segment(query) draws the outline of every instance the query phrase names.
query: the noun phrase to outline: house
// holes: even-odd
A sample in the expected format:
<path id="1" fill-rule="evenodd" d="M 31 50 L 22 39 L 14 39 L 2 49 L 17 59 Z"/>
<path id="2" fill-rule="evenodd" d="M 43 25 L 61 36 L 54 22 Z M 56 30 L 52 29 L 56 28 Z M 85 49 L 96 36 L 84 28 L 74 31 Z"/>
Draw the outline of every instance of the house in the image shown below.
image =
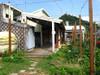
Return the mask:
<path id="1" fill-rule="evenodd" d="M 96 37 L 99 38 L 100 38 L 100 31 L 99 29 L 96 33 Z"/>
<path id="2" fill-rule="evenodd" d="M 56 48 L 61 47 L 61 44 L 60 43 L 64 41 L 64 31 L 65 29 L 64 28 L 63 21 L 59 19 L 55 19 L 51 18 L 48 14 L 44 9 L 39 9 L 41 10 L 36 11 L 31 14 L 29 14 L 27 15 L 27 19 L 31 20 L 32 21 L 33 21 L 38 24 L 36 28 L 35 26 L 35 43 L 36 47 L 48 47 L 52 46 L 52 50 L 54 50 L 55 46 Z"/>
<path id="3" fill-rule="evenodd" d="M 74 25 L 69 25 L 69 23 L 67 21 L 66 23 L 65 30 L 66 28 L 65 35 L 65 40 L 68 42 L 72 40 L 72 35 L 74 27 Z M 76 25 L 76 29 L 77 37 L 78 39 L 80 35 L 80 25 Z M 82 27 L 82 37 L 84 41 L 85 33 L 85 28 L 82 24 L 81 29 Z"/>
<path id="4" fill-rule="evenodd" d="M 33 48 L 42 47 L 52 47 L 52 51 L 54 51 L 56 47 L 57 48 L 61 47 L 61 43 L 65 42 L 64 41 L 64 33 L 65 29 L 63 23 L 63 21 L 59 19 L 54 19 L 49 16 L 47 12 L 43 9 L 38 10 L 31 13 L 26 12 L 22 12 L 22 11 L 8 4 L 0 4 L 0 10 L 1 20 L 0 27 L 0 31 L 7 31 L 8 29 L 7 24 L 8 26 L 8 18 L 11 18 L 12 30 L 13 33 L 17 36 L 18 42 L 18 46 L 21 48 L 25 49 L 29 49 L 29 50 Z"/>

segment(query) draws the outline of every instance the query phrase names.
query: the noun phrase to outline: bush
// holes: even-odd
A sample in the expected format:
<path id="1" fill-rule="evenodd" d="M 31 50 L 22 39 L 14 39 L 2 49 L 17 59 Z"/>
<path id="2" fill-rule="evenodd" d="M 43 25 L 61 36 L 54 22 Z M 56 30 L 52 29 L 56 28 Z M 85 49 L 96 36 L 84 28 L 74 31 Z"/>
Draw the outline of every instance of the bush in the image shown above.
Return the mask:
<path id="1" fill-rule="evenodd" d="M 95 54 L 96 61 L 95 59 L 96 71 L 96 75 L 100 75 L 100 49 L 98 47 L 96 50 L 96 56 Z"/>
<path id="2" fill-rule="evenodd" d="M 65 53 L 65 57 L 69 63 L 78 63 L 79 53 L 79 49 L 76 47 L 71 46 L 73 45 L 69 45 Z"/>
<path id="3" fill-rule="evenodd" d="M 17 50 L 10 55 L 6 52 L 2 55 L 2 61 L 5 62 L 10 62 L 19 63 L 24 61 L 24 52 L 23 52 L 20 50 L 17 51 Z"/>
<path id="4" fill-rule="evenodd" d="M 82 75 L 82 69 L 78 67 L 74 67 L 66 66 L 61 66 L 57 68 L 57 67 L 51 65 L 49 69 L 50 72 L 48 73 L 51 75 Z"/>

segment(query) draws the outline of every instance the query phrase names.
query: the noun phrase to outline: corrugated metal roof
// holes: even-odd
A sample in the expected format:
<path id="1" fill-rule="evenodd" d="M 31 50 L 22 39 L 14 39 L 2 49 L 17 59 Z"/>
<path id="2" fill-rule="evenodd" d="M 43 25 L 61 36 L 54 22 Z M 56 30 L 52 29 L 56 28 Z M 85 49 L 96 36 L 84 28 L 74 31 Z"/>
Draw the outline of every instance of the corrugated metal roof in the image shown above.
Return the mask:
<path id="1" fill-rule="evenodd" d="M 75 29 L 74 28 L 74 26 L 65 26 L 66 31 L 69 30 Z M 79 30 L 80 28 L 79 24 L 78 26 L 77 24 L 76 29 Z M 82 30 L 85 30 L 85 28 L 86 27 L 82 26 Z"/>

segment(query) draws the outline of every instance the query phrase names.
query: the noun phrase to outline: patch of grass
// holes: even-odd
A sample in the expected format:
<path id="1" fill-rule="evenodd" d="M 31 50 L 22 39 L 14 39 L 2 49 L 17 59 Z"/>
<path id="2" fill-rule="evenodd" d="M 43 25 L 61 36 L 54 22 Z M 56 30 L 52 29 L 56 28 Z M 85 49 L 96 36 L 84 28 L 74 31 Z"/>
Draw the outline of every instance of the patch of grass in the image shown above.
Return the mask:
<path id="1" fill-rule="evenodd" d="M 71 60 L 72 57 L 72 59 L 74 58 L 67 53 L 71 53 L 70 52 L 67 47 L 68 46 L 65 46 L 61 48 L 58 52 L 51 55 L 46 58 L 45 58 L 38 63 L 37 67 L 40 68 L 42 69 L 40 70 L 44 70 L 43 71 L 48 73 L 48 75 L 81 75 L 82 72 L 80 71 L 82 71 L 81 67 L 78 62 L 73 63 L 72 61 L 72 63 L 70 62 L 71 63 L 67 62 Z"/>
<path id="2" fill-rule="evenodd" d="M 9 75 L 10 73 L 14 73 L 15 71 L 15 73 L 22 69 L 28 69 L 26 68 L 30 66 L 29 65 L 32 63 L 28 62 L 28 60 L 23 61 L 25 62 L 19 63 L 15 63 L 3 62 L 0 64 L 2 68 L 0 70 L 0 75 Z"/>
<path id="3" fill-rule="evenodd" d="M 32 61 L 28 58 L 24 57 L 25 56 L 21 54 L 24 54 L 20 52 L 21 53 L 17 53 L 15 52 L 11 55 L 13 56 L 9 56 L 6 54 L 4 54 L 0 63 L 1 68 L 0 69 L 0 75 L 9 75 L 11 73 L 15 73 L 19 71 L 20 70 L 24 70 L 22 69 L 27 70 L 29 66 L 32 62 L 29 61 Z"/>

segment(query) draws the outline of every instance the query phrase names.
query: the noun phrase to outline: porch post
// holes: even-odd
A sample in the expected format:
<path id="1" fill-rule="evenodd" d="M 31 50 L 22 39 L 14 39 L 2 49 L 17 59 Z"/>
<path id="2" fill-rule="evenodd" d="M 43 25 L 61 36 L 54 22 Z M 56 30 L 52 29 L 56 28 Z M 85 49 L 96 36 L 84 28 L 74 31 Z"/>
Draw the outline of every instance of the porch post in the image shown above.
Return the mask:
<path id="1" fill-rule="evenodd" d="M 8 23 L 9 21 L 8 26 L 9 38 L 9 51 L 8 49 L 9 55 L 11 55 L 12 49 L 11 36 L 11 18 L 10 13 L 11 9 L 10 4 L 9 2 L 9 11 L 8 9 L 9 14 Z"/>
<path id="2" fill-rule="evenodd" d="M 84 32 L 84 30 L 82 34 L 83 36 L 83 42 L 84 40 L 84 34 L 85 36 Z"/>
<path id="3" fill-rule="evenodd" d="M 58 48 L 62 47 L 61 46 L 61 34 L 59 29 L 58 34 Z"/>
<path id="4" fill-rule="evenodd" d="M 54 52 L 55 48 L 55 30 L 54 21 L 52 19 L 52 52 Z"/>
<path id="5" fill-rule="evenodd" d="M 43 45 L 43 38 L 42 29 L 42 25 L 41 28 L 41 34 L 40 32 L 41 40 L 41 48 Z"/>

